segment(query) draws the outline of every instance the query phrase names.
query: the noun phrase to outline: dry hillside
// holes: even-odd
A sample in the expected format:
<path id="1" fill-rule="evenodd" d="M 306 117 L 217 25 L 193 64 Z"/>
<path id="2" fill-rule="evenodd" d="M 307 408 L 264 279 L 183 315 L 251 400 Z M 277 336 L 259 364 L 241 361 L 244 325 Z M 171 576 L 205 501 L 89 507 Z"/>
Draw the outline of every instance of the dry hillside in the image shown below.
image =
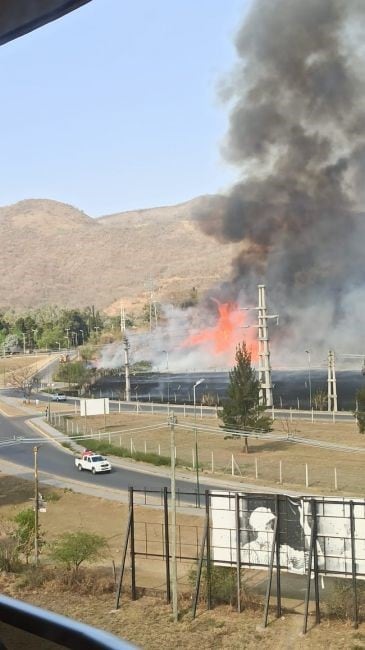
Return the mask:
<path id="1" fill-rule="evenodd" d="M 94 304 L 99 308 L 107 308 L 122 301 L 132 308 L 147 301 L 147 283 L 151 277 L 157 287 L 156 298 L 161 301 L 184 298 L 193 286 L 204 291 L 216 282 L 229 276 L 230 264 L 235 251 L 234 245 L 222 245 L 202 233 L 194 220 L 194 211 L 205 199 L 200 197 L 179 205 L 114 214 L 95 219 L 69 205 L 50 200 L 26 200 L 0 208 L 0 237 L 1 245 L 0 268 L 0 306 L 18 309 L 38 306 L 49 303 L 72 307 Z"/>

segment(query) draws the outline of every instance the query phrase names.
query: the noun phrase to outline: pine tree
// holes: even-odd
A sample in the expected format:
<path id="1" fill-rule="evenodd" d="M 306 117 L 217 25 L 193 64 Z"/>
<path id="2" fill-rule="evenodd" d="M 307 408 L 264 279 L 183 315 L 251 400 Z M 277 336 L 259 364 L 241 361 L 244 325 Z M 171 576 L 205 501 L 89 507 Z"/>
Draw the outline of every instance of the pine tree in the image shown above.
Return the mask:
<path id="1" fill-rule="evenodd" d="M 229 374 L 229 383 L 227 393 L 227 397 L 223 403 L 223 408 L 219 415 L 223 422 L 224 428 L 234 430 L 260 429 L 266 431 L 270 431 L 272 420 L 265 412 L 265 406 L 259 404 L 259 398 L 260 384 L 255 370 L 251 365 L 251 354 L 247 349 L 245 342 L 243 342 L 237 346 L 235 358 L 236 364 Z M 248 441 L 245 437 L 245 451 L 248 452 Z"/>

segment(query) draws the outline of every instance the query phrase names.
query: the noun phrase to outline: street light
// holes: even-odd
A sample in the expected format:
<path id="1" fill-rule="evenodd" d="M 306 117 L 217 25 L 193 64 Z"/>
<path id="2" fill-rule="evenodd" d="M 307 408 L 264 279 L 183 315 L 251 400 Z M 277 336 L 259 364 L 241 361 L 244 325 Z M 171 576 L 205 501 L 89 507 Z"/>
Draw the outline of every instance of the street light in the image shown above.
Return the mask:
<path id="1" fill-rule="evenodd" d="M 194 413 L 194 420 L 195 442 L 195 451 L 196 473 L 197 497 L 198 507 L 200 507 L 200 497 L 199 474 L 199 470 L 198 447 L 198 439 L 197 435 L 196 416 L 196 387 L 205 381 L 205 378 L 200 378 L 193 386 L 193 391 Z"/>
<path id="2" fill-rule="evenodd" d="M 307 350 L 305 351 L 308 356 L 308 376 L 309 390 L 309 394 L 310 410 L 312 407 L 312 395 L 311 376 L 311 363 L 310 350 Z"/>

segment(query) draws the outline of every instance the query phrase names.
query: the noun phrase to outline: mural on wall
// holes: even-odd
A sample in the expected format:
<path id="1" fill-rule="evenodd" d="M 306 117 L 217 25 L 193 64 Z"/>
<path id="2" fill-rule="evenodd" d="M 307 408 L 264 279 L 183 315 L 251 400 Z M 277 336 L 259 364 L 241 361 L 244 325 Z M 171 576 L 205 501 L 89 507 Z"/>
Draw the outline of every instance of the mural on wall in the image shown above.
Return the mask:
<path id="1" fill-rule="evenodd" d="M 275 536 L 279 545 L 280 568 L 287 571 L 300 574 L 306 573 L 308 569 L 312 530 L 315 523 L 311 508 L 315 508 L 316 533 L 314 542 L 317 553 L 318 571 L 323 574 L 352 575 L 352 548 L 354 552 L 356 575 L 365 577 L 365 501 L 334 498 L 291 497 L 286 495 L 240 494 L 238 498 L 231 492 L 216 492 L 211 497 L 211 544 L 213 561 L 217 564 L 236 565 L 238 548 L 241 564 L 250 568 L 265 568 L 270 564 Z M 276 550 L 273 556 L 273 565 L 276 566 Z M 351 536 L 351 527 L 353 531 L 353 540 Z"/>

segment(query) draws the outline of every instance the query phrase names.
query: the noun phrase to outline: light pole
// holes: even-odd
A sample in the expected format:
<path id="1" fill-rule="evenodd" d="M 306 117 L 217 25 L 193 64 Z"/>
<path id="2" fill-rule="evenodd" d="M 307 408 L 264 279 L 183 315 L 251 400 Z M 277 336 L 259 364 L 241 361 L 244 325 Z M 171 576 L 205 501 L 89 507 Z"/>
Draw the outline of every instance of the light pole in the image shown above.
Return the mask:
<path id="1" fill-rule="evenodd" d="M 305 351 L 308 356 L 308 374 L 309 392 L 309 396 L 310 410 L 312 407 L 312 395 L 311 376 L 311 363 L 310 350 L 307 350 Z"/>
<path id="2" fill-rule="evenodd" d="M 197 498 L 198 507 L 200 507 L 200 497 L 199 474 L 199 470 L 198 447 L 198 438 L 197 434 L 196 415 L 196 387 L 205 381 L 205 378 L 200 378 L 193 386 L 193 391 L 194 413 L 194 421 L 195 443 L 195 452 L 196 474 Z"/>

